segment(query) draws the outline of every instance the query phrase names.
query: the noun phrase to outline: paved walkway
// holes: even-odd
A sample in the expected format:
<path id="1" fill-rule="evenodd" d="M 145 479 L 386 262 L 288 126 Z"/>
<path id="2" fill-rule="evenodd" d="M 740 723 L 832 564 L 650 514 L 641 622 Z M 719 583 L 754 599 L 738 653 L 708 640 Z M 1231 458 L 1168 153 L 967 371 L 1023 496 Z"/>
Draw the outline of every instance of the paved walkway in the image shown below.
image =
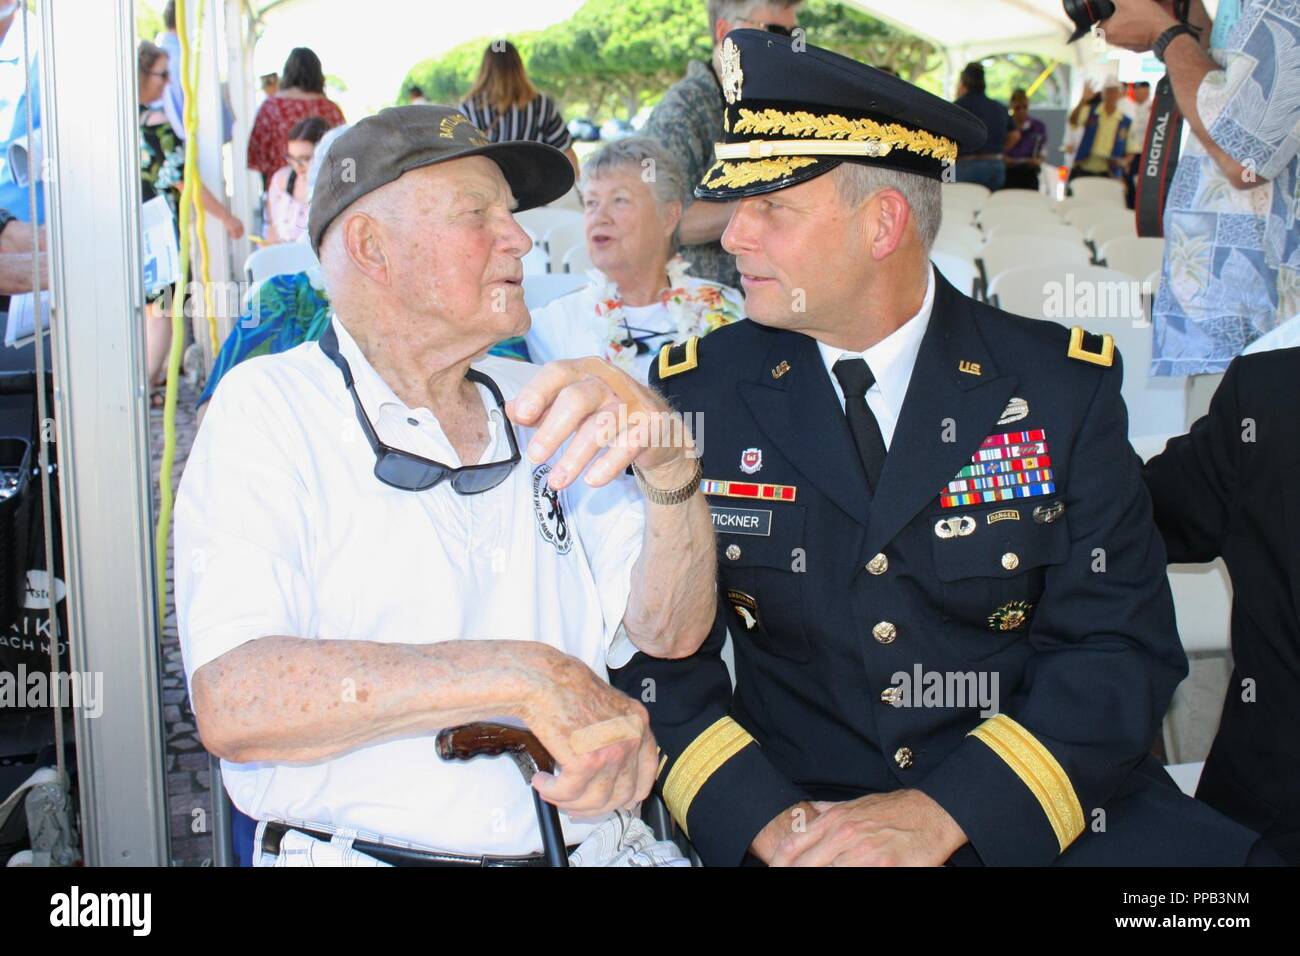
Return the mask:
<path id="1" fill-rule="evenodd" d="M 210 865 L 213 856 L 210 758 L 198 740 L 195 720 L 186 689 L 177 631 L 173 594 L 173 567 L 171 542 L 169 538 L 167 561 L 167 614 L 164 622 L 162 696 L 166 743 L 166 768 L 173 864 L 183 866 Z M 182 379 L 177 408 L 177 450 L 173 470 L 173 492 L 177 488 L 196 432 L 194 408 L 195 391 Z M 150 409 L 150 430 L 155 514 L 158 507 L 158 482 L 163 446 L 162 409 Z"/>

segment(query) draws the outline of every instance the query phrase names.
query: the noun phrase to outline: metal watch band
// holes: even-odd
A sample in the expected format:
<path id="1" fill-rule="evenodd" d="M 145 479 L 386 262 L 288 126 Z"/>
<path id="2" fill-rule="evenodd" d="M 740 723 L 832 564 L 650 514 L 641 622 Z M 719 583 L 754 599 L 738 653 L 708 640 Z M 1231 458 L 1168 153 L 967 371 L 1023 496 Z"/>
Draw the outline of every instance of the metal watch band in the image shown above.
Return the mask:
<path id="1" fill-rule="evenodd" d="M 1155 57 L 1163 63 L 1165 59 L 1165 52 L 1169 44 L 1178 36 L 1186 34 L 1196 40 L 1196 33 L 1187 25 L 1181 23 L 1167 29 L 1158 37 L 1153 45 L 1152 52 Z"/>
<path id="2" fill-rule="evenodd" d="M 688 500 L 698 492 L 703 473 L 701 458 L 694 458 L 695 467 L 692 477 L 687 483 L 676 489 L 665 491 L 657 489 L 647 483 L 642 473 L 635 463 L 631 465 L 638 484 L 646 498 L 652 503 L 662 505 L 674 505 Z"/>

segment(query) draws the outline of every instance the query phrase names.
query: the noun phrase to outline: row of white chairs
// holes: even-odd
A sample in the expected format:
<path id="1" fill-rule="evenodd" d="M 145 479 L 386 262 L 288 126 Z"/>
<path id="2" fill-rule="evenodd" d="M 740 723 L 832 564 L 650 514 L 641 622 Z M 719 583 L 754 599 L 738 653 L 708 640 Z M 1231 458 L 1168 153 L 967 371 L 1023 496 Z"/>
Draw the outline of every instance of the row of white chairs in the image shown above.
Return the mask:
<path id="1" fill-rule="evenodd" d="M 1017 189 L 1003 189 L 995 192 L 980 184 L 968 183 L 944 183 L 943 188 L 943 199 L 945 204 L 963 204 L 978 208 L 990 203 L 1025 201 L 1025 197 L 1041 196 L 1049 202 L 1053 198 L 1040 191 Z M 1069 186 L 1073 198 L 1096 203 L 1124 204 L 1126 195 L 1124 183 L 1116 179 L 1097 177 L 1084 177 L 1073 181 Z"/>

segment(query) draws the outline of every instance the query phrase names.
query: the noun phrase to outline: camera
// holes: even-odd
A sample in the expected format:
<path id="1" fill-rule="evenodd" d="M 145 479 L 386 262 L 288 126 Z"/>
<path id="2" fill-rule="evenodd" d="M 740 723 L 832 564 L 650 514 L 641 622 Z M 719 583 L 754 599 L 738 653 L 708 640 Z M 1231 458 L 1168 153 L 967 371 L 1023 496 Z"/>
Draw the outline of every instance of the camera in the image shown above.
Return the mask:
<path id="1" fill-rule="evenodd" d="M 1114 15 L 1115 8 L 1111 0 L 1063 0 L 1064 11 L 1069 19 L 1074 23 L 1076 29 L 1069 42 L 1076 41 L 1089 33 L 1093 25 Z"/>

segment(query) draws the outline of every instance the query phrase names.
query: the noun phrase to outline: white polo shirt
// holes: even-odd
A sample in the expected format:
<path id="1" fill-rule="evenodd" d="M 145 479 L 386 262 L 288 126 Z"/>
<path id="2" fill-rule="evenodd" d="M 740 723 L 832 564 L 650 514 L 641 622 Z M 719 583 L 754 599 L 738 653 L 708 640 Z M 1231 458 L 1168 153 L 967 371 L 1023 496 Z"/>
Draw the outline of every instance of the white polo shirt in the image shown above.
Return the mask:
<path id="1" fill-rule="evenodd" d="M 540 641 L 561 649 L 605 677 L 606 653 L 624 614 L 644 523 L 643 503 L 630 478 L 591 490 L 582 479 L 560 493 L 561 521 L 544 495 L 546 465 L 533 467 L 525 455 L 502 485 L 480 495 L 458 496 L 447 482 L 420 493 L 393 489 L 373 476 L 375 457 L 362 432 L 340 372 L 314 341 L 278 355 L 252 359 L 232 369 L 216 392 L 187 462 L 175 505 L 176 603 L 187 682 L 202 665 L 251 640 L 270 635 L 408 643 L 499 639 Z M 525 854 L 541 849 L 531 793 L 510 758 L 447 763 L 438 758 L 431 733 L 364 746 L 335 758 L 307 764 L 222 763 L 222 777 L 235 805 L 253 818 L 328 823 L 461 854 Z M 336 318 L 340 352 L 351 366 L 362 403 L 385 443 L 454 466 L 459 459 L 428 408 L 408 409 L 369 364 Z M 488 356 L 474 363 L 511 399 L 537 366 Z M 489 415 L 490 441 L 482 462 L 507 458 L 506 422 L 486 387 L 478 386 Z M 564 820 L 566 842 L 580 842 L 594 825 Z M 518 445 L 526 450 L 532 431 L 517 428 Z"/>

